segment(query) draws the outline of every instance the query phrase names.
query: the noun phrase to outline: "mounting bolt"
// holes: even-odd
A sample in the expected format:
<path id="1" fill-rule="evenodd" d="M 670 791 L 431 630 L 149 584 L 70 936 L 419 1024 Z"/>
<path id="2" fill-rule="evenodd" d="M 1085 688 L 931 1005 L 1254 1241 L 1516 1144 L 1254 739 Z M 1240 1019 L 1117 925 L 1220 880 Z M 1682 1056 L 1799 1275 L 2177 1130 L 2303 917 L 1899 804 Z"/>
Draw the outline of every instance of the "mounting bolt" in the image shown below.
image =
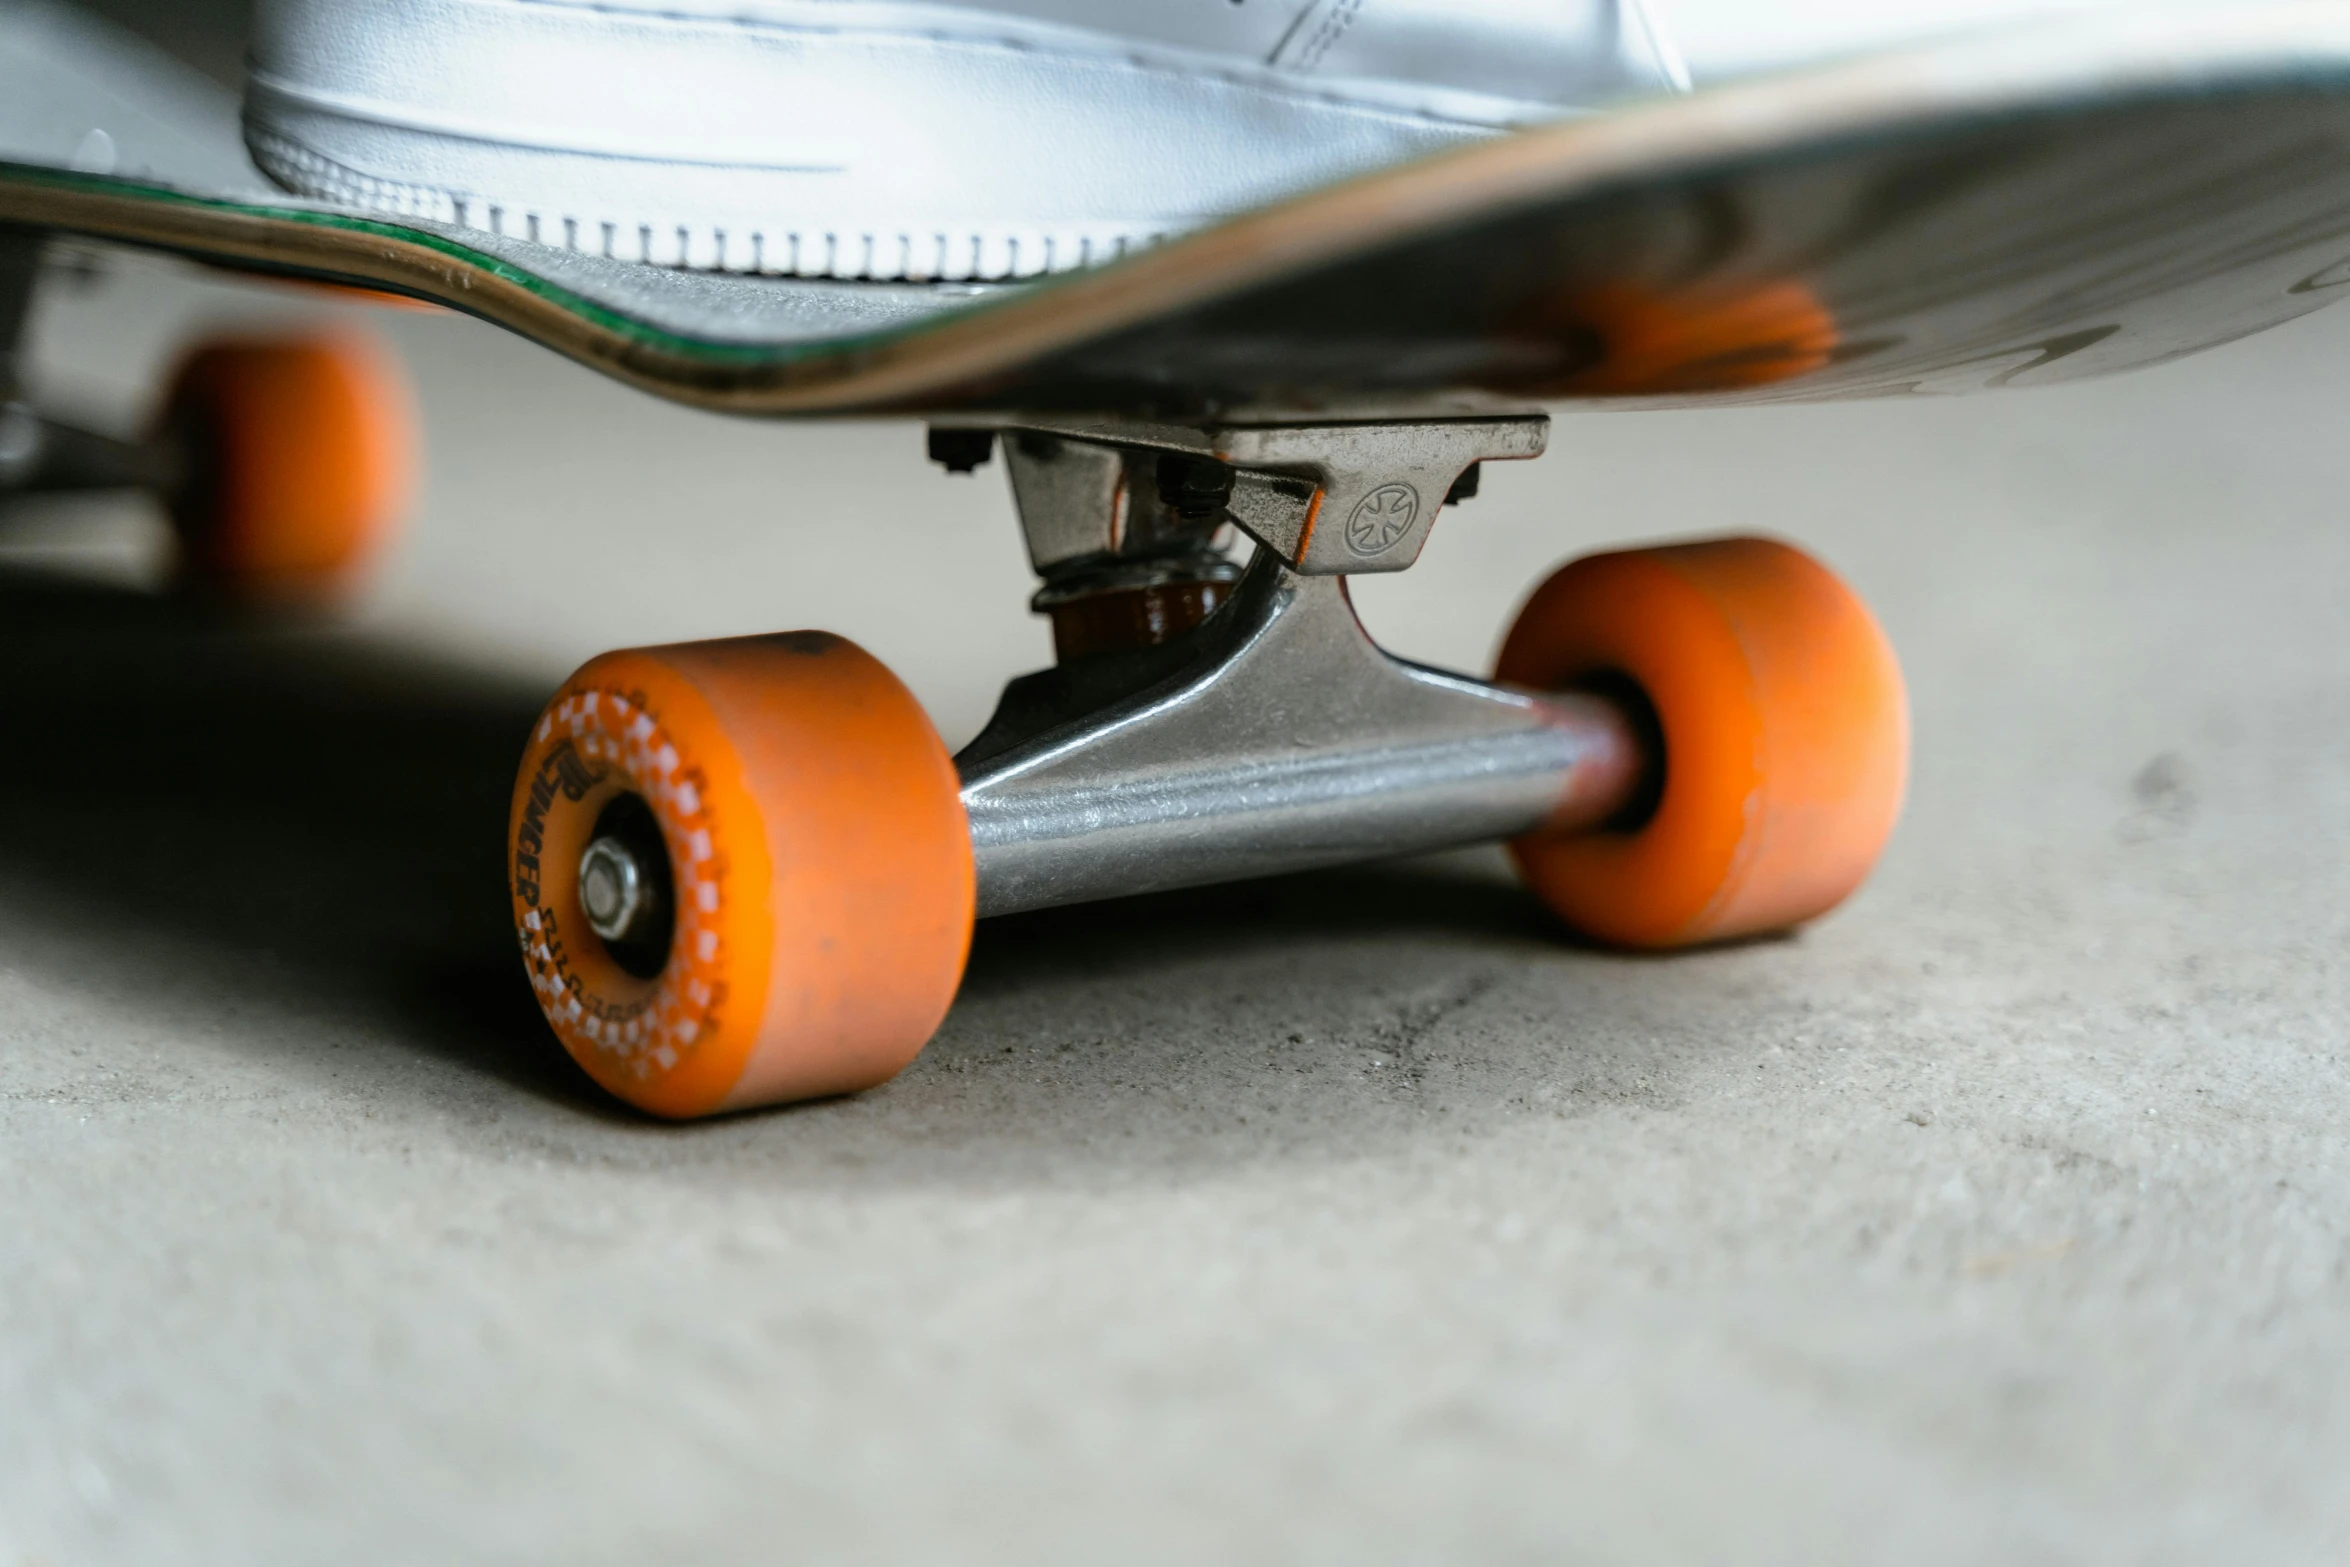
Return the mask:
<path id="1" fill-rule="evenodd" d="M 993 430 L 931 427 L 927 433 L 928 458 L 956 474 L 969 474 L 991 462 L 996 436 Z"/>
<path id="2" fill-rule="evenodd" d="M 1228 507 L 1236 480 L 1234 469 L 1214 459 L 1170 453 L 1159 457 L 1156 473 L 1160 501 L 1188 522 L 1203 522 L 1221 518 Z"/>
<path id="3" fill-rule="evenodd" d="M 646 896 L 648 880 L 631 847 L 617 837 L 603 836 L 592 841 L 582 855 L 579 871 L 580 900 L 592 929 L 608 942 L 624 941 L 639 933 L 636 928 L 651 912 L 652 900 Z"/>

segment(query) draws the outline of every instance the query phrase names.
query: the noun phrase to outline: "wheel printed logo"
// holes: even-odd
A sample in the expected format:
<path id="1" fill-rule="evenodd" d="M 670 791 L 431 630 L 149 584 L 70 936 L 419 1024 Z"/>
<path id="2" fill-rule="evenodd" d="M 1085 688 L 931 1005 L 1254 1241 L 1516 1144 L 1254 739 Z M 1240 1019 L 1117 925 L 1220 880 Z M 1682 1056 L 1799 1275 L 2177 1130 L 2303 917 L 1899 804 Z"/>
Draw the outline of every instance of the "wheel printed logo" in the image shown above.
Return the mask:
<path id="1" fill-rule="evenodd" d="M 1345 537 L 1350 550 L 1359 557 L 1376 557 L 1386 553 L 1405 537 L 1416 520 L 1419 507 L 1418 493 L 1408 484 L 1394 483 L 1377 488 L 1359 502 L 1346 525 Z"/>

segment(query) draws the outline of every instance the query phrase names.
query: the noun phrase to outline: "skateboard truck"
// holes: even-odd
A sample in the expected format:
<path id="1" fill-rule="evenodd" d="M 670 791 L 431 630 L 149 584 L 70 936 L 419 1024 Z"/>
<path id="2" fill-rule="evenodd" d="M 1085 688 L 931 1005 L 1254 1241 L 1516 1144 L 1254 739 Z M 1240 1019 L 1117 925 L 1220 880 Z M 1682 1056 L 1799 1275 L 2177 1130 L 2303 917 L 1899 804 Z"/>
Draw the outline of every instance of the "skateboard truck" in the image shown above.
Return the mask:
<path id="1" fill-rule="evenodd" d="M 1256 876 L 1606 822 L 1642 797 L 1657 751 L 1649 718 L 1607 694 L 1520 692 L 1413 664 L 1378 649 L 1355 617 L 1343 576 L 1404 569 L 1416 561 L 1437 511 L 1481 461 L 1533 458 L 1545 448 L 1546 419 L 1514 418 L 1316 426 L 1030 425 L 1004 432 L 1004 449 L 1033 564 L 1046 583 L 1035 604 L 1055 617 L 1058 666 L 1011 682 L 988 728 L 956 758 L 975 853 L 981 915 Z M 1245 575 L 1216 546 L 1235 525 L 1258 545 Z"/>
<path id="2" fill-rule="evenodd" d="M 168 497 L 184 487 L 187 463 L 179 443 L 167 438 L 123 441 L 43 416 L 30 400 L 21 371 L 23 338 L 41 268 L 43 236 L 25 231 L 0 229 L 0 496 L 112 489 L 145 489 Z"/>

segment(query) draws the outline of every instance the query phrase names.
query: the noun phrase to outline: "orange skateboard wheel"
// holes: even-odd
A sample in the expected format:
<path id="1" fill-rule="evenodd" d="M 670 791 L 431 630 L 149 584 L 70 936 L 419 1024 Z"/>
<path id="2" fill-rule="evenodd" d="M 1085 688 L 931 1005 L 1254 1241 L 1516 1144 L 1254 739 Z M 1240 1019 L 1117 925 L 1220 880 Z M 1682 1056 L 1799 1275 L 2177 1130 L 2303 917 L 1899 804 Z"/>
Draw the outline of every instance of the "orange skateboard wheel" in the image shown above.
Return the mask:
<path id="1" fill-rule="evenodd" d="M 164 430 L 187 453 L 188 477 L 170 500 L 184 586 L 211 596 L 261 602 L 322 600 L 350 587 L 387 540 L 409 498 L 417 455 L 411 401 L 394 359 L 370 339 L 340 332 L 312 337 L 220 340 L 199 347 L 184 360 L 172 383 L 163 414 Z"/>
<path id="2" fill-rule="evenodd" d="M 617 652 L 594 658 L 566 683 L 537 722 L 517 779 L 510 818 L 508 860 L 518 940 L 541 1009 L 570 1054 L 607 1090 L 652 1113 L 674 1119 L 863 1090 L 897 1075 L 937 1030 L 960 983 L 975 920 L 976 868 L 953 761 L 917 701 L 883 665 L 849 641 L 812 631 Z"/>
<path id="3" fill-rule="evenodd" d="M 1861 599 L 1822 565 L 1801 551 L 1768 539 L 1732 538 L 1590 556 L 1563 567 L 1534 592 L 1509 633 L 1497 663 L 1497 680 L 1543 690 L 1636 688 L 1661 736 L 1661 780 L 1653 782 L 1639 819 L 1588 832 L 1537 831 L 1513 842 L 1512 851 L 1528 884 L 1568 926 L 1603 942 L 1644 949 L 1683 946 L 1788 928 L 1830 910 L 1859 886 L 1877 860 L 1898 816 L 1907 773 L 1909 729 L 1905 686 L 1891 645 Z"/>

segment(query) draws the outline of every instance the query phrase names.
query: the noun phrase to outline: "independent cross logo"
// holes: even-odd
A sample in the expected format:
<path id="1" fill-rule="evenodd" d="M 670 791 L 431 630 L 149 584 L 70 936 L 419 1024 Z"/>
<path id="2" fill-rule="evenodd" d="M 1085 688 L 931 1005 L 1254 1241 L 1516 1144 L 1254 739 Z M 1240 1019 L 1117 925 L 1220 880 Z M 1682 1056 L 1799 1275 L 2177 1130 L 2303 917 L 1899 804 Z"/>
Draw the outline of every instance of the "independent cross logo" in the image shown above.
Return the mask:
<path id="1" fill-rule="evenodd" d="M 1375 489 L 1357 505 L 1346 526 L 1345 537 L 1350 550 L 1359 557 L 1374 557 L 1385 554 L 1404 538 L 1416 520 L 1419 507 L 1418 493 L 1408 484 L 1394 483 Z"/>

